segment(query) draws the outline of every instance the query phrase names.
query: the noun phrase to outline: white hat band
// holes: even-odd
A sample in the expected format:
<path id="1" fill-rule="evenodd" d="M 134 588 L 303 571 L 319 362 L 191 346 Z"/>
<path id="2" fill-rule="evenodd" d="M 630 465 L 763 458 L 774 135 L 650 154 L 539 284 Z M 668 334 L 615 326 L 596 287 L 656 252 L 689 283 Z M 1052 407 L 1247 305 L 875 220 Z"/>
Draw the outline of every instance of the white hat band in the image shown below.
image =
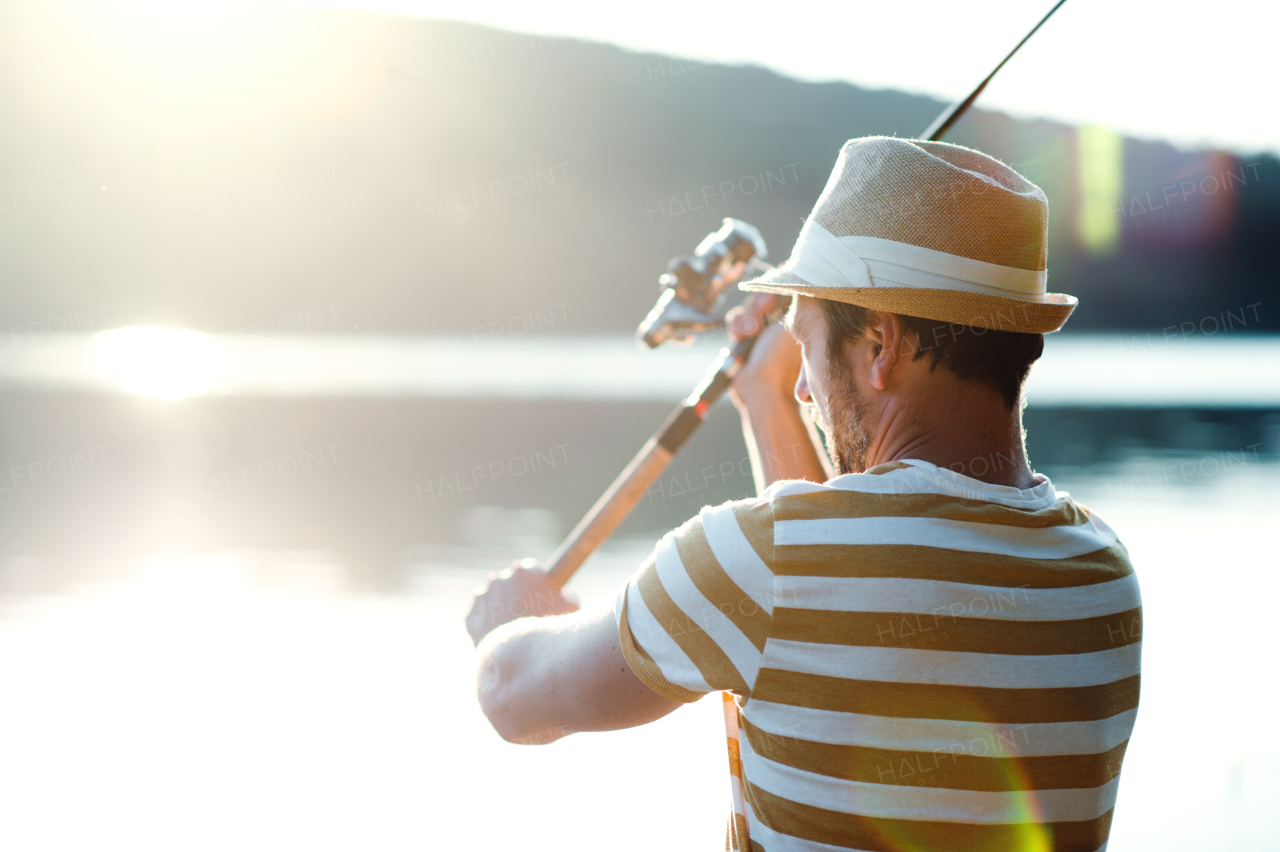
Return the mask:
<path id="1" fill-rule="evenodd" d="M 1034 302 L 1043 302 L 1047 288 L 1047 271 L 1028 270 L 989 263 L 888 239 L 860 236 L 837 237 L 811 217 L 802 229 L 789 261 L 783 268 L 819 287 L 836 289 L 849 288 L 896 287 L 945 290 L 985 294 Z"/>

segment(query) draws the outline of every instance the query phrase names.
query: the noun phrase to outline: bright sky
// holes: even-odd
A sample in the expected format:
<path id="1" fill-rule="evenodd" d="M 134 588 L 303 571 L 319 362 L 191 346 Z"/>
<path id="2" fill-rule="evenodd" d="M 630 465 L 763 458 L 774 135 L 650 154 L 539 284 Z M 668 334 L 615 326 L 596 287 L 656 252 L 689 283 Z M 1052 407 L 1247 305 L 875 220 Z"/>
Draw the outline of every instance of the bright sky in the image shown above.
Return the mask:
<path id="1" fill-rule="evenodd" d="M 833 4 L 830 0 L 740 1 L 730 4 L 708 0 L 647 0 L 642 4 L 571 0 L 311 0 L 318 3 L 410 16 L 468 21 L 504 29 L 616 43 L 629 48 L 718 62 L 759 64 L 807 81 L 843 80 L 871 88 L 893 88 L 954 99 L 968 93 L 1052 4 L 1051 0 L 918 0 L 912 3 Z M 1115 0 L 1069 0 L 984 92 L 979 105 L 1026 117 L 1045 117 L 1076 124 L 1097 123 L 1136 137 L 1170 140 L 1184 146 L 1218 145 L 1245 154 L 1265 149 L 1280 152 L 1280 110 L 1275 109 L 1277 81 L 1274 39 L 1280 24 L 1280 4 L 1258 0 L 1119 2 Z"/>

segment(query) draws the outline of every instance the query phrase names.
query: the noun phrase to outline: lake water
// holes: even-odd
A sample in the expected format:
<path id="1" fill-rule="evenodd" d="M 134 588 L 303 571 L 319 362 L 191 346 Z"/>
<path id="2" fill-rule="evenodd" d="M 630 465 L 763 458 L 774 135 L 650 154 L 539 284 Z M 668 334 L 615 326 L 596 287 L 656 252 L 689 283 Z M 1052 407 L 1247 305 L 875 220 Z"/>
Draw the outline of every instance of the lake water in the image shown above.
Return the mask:
<path id="1" fill-rule="evenodd" d="M 610 849 L 721 848 L 728 795 L 719 703 L 704 700 L 640 730 L 575 736 L 547 747 L 511 747 L 492 734 L 474 702 L 470 644 L 461 624 L 473 586 L 515 557 L 543 555 L 706 364 L 705 350 L 671 354 L 671 372 L 652 371 L 651 401 L 610 398 L 603 378 L 597 395 L 571 411 L 587 431 L 563 433 L 565 374 L 547 380 L 532 351 L 483 356 L 545 385 L 490 378 L 485 402 L 467 382 L 490 374 L 463 357 L 458 375 L 423 379 L 406 366 L 423 342 L 390 344 L 381 370 L 372 369 L 352 342 L 325 343 L 331 361 L 269 339 L 251 344 L 291 353 L 293 384 L 245 369 L 235 381 L 224 364 L 199 396 L 185 402 L 137 405 L 83 359 L 85 340 L 53 339 L 0 353 L 0 435 L 10 480 L 78 447 L 104 446 L 101 464 L 70 475 L 19 480 L 0 504 L 5 543 L 0 565 L 0 850 L 235 850 Z M 1147 346 L 1110 337 L 1049 353 L 1060 378 L 1041 383 L 1041 429 L 1095 445 L 1092 453 L 1042 468 L 1116 528 L 1139 569 L 1145 610 L 1143 699 L 1125 767 L 1110 849 L 1170 852 L 1267 848 L 1280 833 L 1280 748 L 1272 734 L 1278 689 L 1269 655 L 1277 594 L 1280 465 L 1276 453 L 1270 342 L 1240 361 L 1192 341 Z M 711 500 L 739 496 L 747 481 L 735 473 L 688 504 L 663 492 L 641 526 L 612 541 L 585 566 L 570 587 L 587 603 L 607 599 L 647 553 L 657 535 Z M 544 446 L 564 445 L 567 460 L 525 491 L 498 482 L 474 503 L 424 500 L 420 489 L 434 474 Z M 236 496 L 211 496 L 209 477 L 297 450 L 335 443 L 335 464 L 294 477 L 260 478 Z M 388 559 L 394 581 L 370 584 L 355 556 L 326 538 L 334 528 L 367 527 L 372 537 L 399 535 L 385 516 L 403 511 L 414 523 Z M 1173 439 L 1117 440 L 1134 408 L 1182 405 Z M 741 453 L 730 412 L 699 435 L 703 465 Z M 1212 429 L 1185 412 L 1189 406 L 1250 408 L 1255 441 L 1226 419 Z M 209 448 L 213 468 L 186 482 L 173 447 Z M 633 357 L 616 341 L 594 351 L 590 372 Z M 445 443 L 441 454 L 419 459 L 416 444 Z M 553 397 L 545 409 L 524 397 L 530 388 Z M 284 402 L 287 391 L 336 401 Z"/>
<path id="2" fill-rule="evenodd" d="M 270 397 L 423 397 L 462 399 L 677 400 L 691 390 L 725 340 L 713 331 L 691 346 L 668 345 L 650 352 L 628 337 L 475 336 L 209 335 L 150 335 L 114 329 L 97 335 L 51 335 L 14 339 L 0 346 L 0 388 L 117 393 L 150 379 L 169 380 L 187 395 Z M 1180 406 L 1280 407 L 1280 336 L 1234 334 L 1184 336 L 1173 333 L 1049 335 L 1045 356 L 1032 372 L 1028 393 L 1031 405 Z"/>

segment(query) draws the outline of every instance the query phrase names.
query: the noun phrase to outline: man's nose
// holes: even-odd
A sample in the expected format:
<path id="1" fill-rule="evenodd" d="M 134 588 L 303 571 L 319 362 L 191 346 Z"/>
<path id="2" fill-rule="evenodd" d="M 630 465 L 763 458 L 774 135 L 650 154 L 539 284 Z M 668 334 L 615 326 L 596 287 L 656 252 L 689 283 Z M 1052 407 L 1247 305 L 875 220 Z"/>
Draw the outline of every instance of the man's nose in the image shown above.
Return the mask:
<path id="1" fill-rule="evenodd" d="M 794 394 L 797 400 L 805 404 L 812 404 L 812 398 L 809 387 L 805 365 L 802 363 L 795 386 Z"/>

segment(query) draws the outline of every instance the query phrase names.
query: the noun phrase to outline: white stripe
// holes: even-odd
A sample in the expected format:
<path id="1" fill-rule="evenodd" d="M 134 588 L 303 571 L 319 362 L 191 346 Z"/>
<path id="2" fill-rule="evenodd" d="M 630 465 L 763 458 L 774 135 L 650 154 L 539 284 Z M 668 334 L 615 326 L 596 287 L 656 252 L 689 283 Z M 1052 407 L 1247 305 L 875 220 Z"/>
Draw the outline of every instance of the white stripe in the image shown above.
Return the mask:
<path id="1" fill-rule="evenodd" d="M 911 466 L 879 474 L 848 474 L 836 477 L 822 485 L 805 481 L 778 481 L 761 494 L 762 498 L 786 497 L 826 491 L 847 491 L 879 495 L 934 494 L 986 502 L 1027 511 L 1043 510 L 1070 496 L 1065 492 L 1057 492 L 1047 477 L 1033 488 L 1024 489 L 988 484 L 920 460 L 904 459 L 898 461 Z"/>
<path id="2" fill-rule="evenodd" d="M 831 845 L 788 835 L 772 830 L 761 822 L 758 817 L 753 819 L 750 825 L 750 839 L 769 851 L 784 850 L 788 852 L 865 852 L 851 847 Z"/>
<path id="3" fill-rule="evenodd" d="M 627 601 L 627 613 L 629 626 L 635 640 L 658 667 L 661 674 L 668 682 L 695 692 L 706 693 L 713 691 L 703 678 L 699 670 L 662 627 L 646 606 L 636 583 L 632 582 L 628 584 Z"/>
<path id="4" fill-rule="evenodd" d="M 741 529 L 731 504 L 723 504 L 718 507 L 703 509 L 701 515 L 702 526 L 708 542 L 718 562 L 730 579 L 750 597 L 765 612 L 771 614 L 773 610 L 774 575 L 761 559 Z"/>
<path id="5" fill-rule="evenodd" d="M 832 778 L 774 762 L 755 754 L 745 738 L 741 744 L 745 775 L 751 783 L 777 796 L 802 804 L 837 812 L 877 818 L 922 820 L 974 824 L 1001 824 L 1091 820 L 1100 817 L 1114 806 L 1120 776 L 1096 788 L 994 792 L 974 791 L 927 787 L 889 785 Z"/>
<path id="6" fill-rule="evenodd" d="M 766 648 L 764 664 L 770 668 L 837 678 L 891 682 L 1019 689 L 1030 688 L 1064 688 L 1102 685 L 1138 674 L 1140 670 L 1141 643 L 1090 653 L 1058 655 L 1011 655 L 832 645 L 771 639 Z"/>
<path id="7" fill-rule="evenodd" d="M 1089 517 L 1092 524 L 1104 535 L 1109 537 L 1118 539 L 1118 537 L 1112 528 L 1099 516 L 1095 513 L 1090 512 Z"/>
<path id="8" fill-rule="evenodd" d="M 623 584 L 619 591 L 615 596 L 614 610 L 615 620 L 615 624 L 620 630 L 622 614 L 626 606 L 627 597 L 630 587 L 630 581 Z"/>
<path id="9" fill-rule="evenodd" d="M 876 495 L 921 494 L 952 494 L 938 479 L 907 468 L 874 475 L 858 473 L 838 476 L 823 484 L 819 484 L 806 481 L 780 481 L 760 495 L 773 498 L 795 496 L 822 492 L 849 491 Z"/>
<path id="10" fill-rule="evenodd" d="M 1046 477 L 1032 488 L 1024 489 L 990 484 L 920 460 L 902 458 L 901 462 L 910 466 L 875 475 L 849 474 L 830 479 L 828 485 L 834 489 L 873 494 L 944 494 L 1031 511 L 1045 509 L 1070 495 L 1057 491 Z"/>
<path id="11" fill-rule="evenodd" d="M 771 485 L 758 496 L 762 498 L 772 499 L 777 497 L 788 496 L 832 490 L 829 485 L 816 483 L 804 480 L 779 480 Z"/>
<path id="12" fill-rule="evenodd" d="M 865 747 L 906 751 L 962 753 L 980 757 L 1029 757 L 1098 754 L 1116 747 L 1130 737 L 1136 717 L 1136 708 L 1096 721 L 1000 725 L 982 722 L 884 717 L 791 706 L 753 699 L 744 706 L 744 715 L 755 727 L 772 735 L 832 745 Z"/>
<path id="13" fill-rule="evenodd" d="M 920 622 L 924 629 L 945 626 L 949 619 L 964 617 L 1014 621 L 1054 621 L 1090 618 L 1123 612 L 1141 606 L 1141 597 L 1136 574 L 1130 574 L 1118 579 L 1089 585 L 1042 589 L 988 586 L 935 580 L 869 577 L 777 577 L 775 606 L 828 611 L 907 613 L 930 617 Z"/>
<path id="14" fill-rule="evenodd" d="M 1004 506 L 1032 511 L 1046 508 L 1070 496 L 1065 492 L 1057 492 L 1046 476 L 1033 488 L 1023 489 L 986 483 L 917 459 L 899 459 L 901 463 L 909 466 L 874 475 L 858 473 L 838 476 L 821 485 L 804 481 L 778 481 L 759 496 L 770 498 L 832 490 L 876 494 L 944 494 L 993 503 Z"/>
<path id="15" fill-rule="evenodd" d="M 1116 543 L 1116 538 L 1090 523 L 1074 526 L 1056 526 L 1041 528 L 1026 528 L 1000 524 L 967 522 L 936 518 L 912 517 L 869 517 L 865 518 L 825 518 L 806 520 L 784 520 L 775 522 L 775 546 L 810 545 L 913 545 L 1027 558 L 1056 559 L 1070 558 L 1106 548 Z"/>
<path id="16" fill-rule="evenodd" d="M 954 488 L 948 488 L 949 483 L 945 483 L 931 471 L 923 471 L 912 468 L 904 468 L 873 475 L 857 473 L 847 474 L 833 478 L 828 484 L 833 490 L 848 491 L 878 495 L 932 494 L 945 495 L 954 495 Z M 964 496 L 981 495 L 976 499 L 982 499 L 986 496 L 977 491 L 965 491 Z"/>
<path id="17" fill-rule="evenodd" d="M 862 236 L 836 236 L 811 217 L 802 228 L 789 259 L 782 269 L 804 279 L 816 287 L 847 288 L 897 286 L 980 293 L 1042 303 L 1047 286 L 1047 271 L 1027 270 L 979 261 L 902 242 Z"/>
<path id="18" fill-rule="evenodd" d="M 931 274 L 907 266 L 880 261 L 865 259 L 873 287 L 902 287 L 916 289 L 941 289 L 955 292 L 978 293 L 1033 302 L 1042 302 L 1041 293 L 1025 293 L 1009 289 L 997 288 L 950 277 Z"/>
<path id="19" fill-rule="evenodd" d="M 674 603 L 691 621 L 704 631 L 727 656 L 749 688 L 754 684 L 759 670 L 761 653 L 744 633 L 696 587 L 681 560 L 673 538 L 665 538 L 658 544 L 655 554 L 657 576 Z M 724 604 L 736 606 L 745 602 L 729 601 Z M 731 684 L 720 684 L 717 688 L 730 688 Z"/>
<path id="20" fill-rule="evenodd" d="M 1026 295 L 1037 295 L 1046 292 L 1047 270 L 1029 270 L 990 263 L 898 241 L 864 236 L 844 236 L 838 238 L 842 244 L 856 252 L 869 266 L 873 279 L 878 276 L 877 265 L 893 266 L 923 275 L 955 279 L 1002 291 L 1010 291 Z M 917 286 L 933 286 L 925 282 Z"/>

